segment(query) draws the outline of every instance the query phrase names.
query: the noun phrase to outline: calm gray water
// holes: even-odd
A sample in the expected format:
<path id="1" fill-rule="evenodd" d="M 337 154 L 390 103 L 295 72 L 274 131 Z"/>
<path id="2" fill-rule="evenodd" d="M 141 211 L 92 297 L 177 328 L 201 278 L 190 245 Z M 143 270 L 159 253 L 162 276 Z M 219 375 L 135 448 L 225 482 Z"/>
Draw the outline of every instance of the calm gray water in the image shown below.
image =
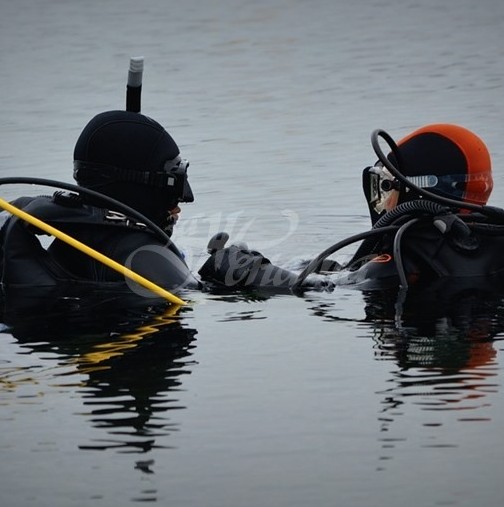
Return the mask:
<path id="1" fill-rule="evenodd" d="M 438 293 L 427 300 L 408 302 L 403 322 L 397 325 L 385 305 L 342 288 L 333 293 L 253 298 L 190 294 L 191 305 L 178 314 L 115 312 L 69 304 L 59 311 L 21 314 L 17 325 L 2 328 L 0 344 L 0 503 L 7 507 L 123 506 L 147 501 L 165 506 L 251 507 L 312 506 L 502 506 L 504 445 L 503 353 L 504 305 L 491 295 Z M 285 266 L 296 266 L 340 239 L 370 227 L 360 185 L 361 169 L 375 159 L 368 140 L 372 129 L 383 128 L 397 138 L 428 122 L 453 122 L 475 130 L 487 143 L 493 157 L 495 185 L 491 204 L 504 205 L 503 41 L 504 5 L 501 0 L 386 0 L 345 2 L 334 0 L 197 1 L 0 0 L 0 88 L 2 100 L 0 131 L 0 176 L 27 175 L 71 181 L 73 145 L 81 129 L 96 112 L 124 107 L 129 56 L 145 55 L 142 111 L 166 125 L 191 163 L 190 178 L 198 200 L 184 207 L 175 238 L 194 270 L 203 262 L 209 236 L 226 229 L 234 241 L 244 241 Z M 39 188 L 7 187 L 0 189 L 3 198 L 42 192 Z"/>

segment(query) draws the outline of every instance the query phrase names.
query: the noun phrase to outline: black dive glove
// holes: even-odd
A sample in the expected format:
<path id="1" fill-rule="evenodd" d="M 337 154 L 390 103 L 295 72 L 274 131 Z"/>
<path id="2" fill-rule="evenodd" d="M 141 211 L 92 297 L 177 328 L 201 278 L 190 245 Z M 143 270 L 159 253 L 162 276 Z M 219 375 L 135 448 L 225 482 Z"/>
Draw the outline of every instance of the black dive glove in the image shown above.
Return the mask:
<path id="1" fill-rule="evenodd" d="M 224 247 L 229 237 L 228 233 L 223 232 L 215 235 L 209 242 L 208 251 L 211 255 L 199 270 L 199 274 L 203 280 L 225 286 L 238 288 L 245 287 L 266 288 L 280 290 L 290 289 L 298 279 L 296 274 L 274 265 L 268 259 L 258 252 L 239 245 Z M 310 279 L 303 283 L 303 288 L 309 288 L 326 290 L 334 286 L 326 281 Z"/>

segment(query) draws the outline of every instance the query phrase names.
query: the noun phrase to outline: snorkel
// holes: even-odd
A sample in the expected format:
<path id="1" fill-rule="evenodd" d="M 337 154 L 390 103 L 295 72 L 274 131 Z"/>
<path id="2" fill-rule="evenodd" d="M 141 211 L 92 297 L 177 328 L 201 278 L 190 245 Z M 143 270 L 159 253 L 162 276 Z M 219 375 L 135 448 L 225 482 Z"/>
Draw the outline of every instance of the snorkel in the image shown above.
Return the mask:
<path id="1" fill-rule="evenodd" d="M 126 111 L 139 113 L 141 110 L 141 101 L 142 81 L 144 65 L 144 56 L 139 57 L 132 57 L 130 60 L 130 65 L 128 73 L 126 100 Z"/>

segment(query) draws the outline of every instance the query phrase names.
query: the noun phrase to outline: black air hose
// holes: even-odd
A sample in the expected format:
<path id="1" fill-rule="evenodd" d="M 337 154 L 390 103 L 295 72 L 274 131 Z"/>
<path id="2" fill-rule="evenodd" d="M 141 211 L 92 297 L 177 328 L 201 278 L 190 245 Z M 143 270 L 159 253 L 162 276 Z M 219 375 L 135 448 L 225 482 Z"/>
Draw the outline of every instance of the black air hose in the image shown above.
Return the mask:
<path id="1" fill-rule="evenodd" d="M 156 224 L 141 213 L 119 201 L 93 190 L 69 183 L 47 179 L 28 177 L 5 177 L 0 179 L 0 186 L 6 184 L 24 184 L 45 186 L 63 189 L 85 195 L 94 199 L 97 199 L 113 209 L 124 213 L 138 220 L 146 225 L 150 230 L 156 234 L 161 241 L 167 245 L 172 244 L 170 237 Z"/>
<path id="2" fill-rule="evenodd" d="M 431 201 L 418 199 L 418 200 L 408 201 L 400 204 L 381 217 L 373 226 L 372 230 L 386 228 L 392 225 L 401 225 L 402 222 L 408 222 L 413 218 L 417 218 L 423 215 L 434 216 L 445 214 L 451 211 L 447 207 Z M 374 236 L 363 241 L 347 265 L 350 266 L 360 259 L 370 254 L 381 239 Z"/>
<path id="3" fill-rule="evenodd" d="M 389 211 L 384 215 L 373 225 L 373 229 L 384 227 L 392 224 L 397 220 L 404 217 L 406 215 L 410 215 L 417 217 L 426 214 L 435 216 L 448 213 L 451 210 L 447 207 L 431 201 L 419 199 L 419 200 L 408 201 L 400 204 L 393 209 Z"/>

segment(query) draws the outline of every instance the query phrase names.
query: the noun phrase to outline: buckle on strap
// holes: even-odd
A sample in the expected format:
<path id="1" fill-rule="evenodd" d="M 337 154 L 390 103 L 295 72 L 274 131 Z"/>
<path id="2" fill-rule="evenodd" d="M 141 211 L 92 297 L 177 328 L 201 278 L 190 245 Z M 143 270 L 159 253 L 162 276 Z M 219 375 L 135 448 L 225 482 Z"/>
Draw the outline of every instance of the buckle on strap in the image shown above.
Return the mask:
<path id="1" fill-rule="evenodd" d="M 137 227 L 142 229 L 146 229 L 147 227 L 145 223 L 135 221 L 126 215 L 122 213 L 111 210 L 106 210 L 106 215 L 105 213 L 104 219 L 113 223 L 118 224 L 124 225 L 128 227 Z"/>

